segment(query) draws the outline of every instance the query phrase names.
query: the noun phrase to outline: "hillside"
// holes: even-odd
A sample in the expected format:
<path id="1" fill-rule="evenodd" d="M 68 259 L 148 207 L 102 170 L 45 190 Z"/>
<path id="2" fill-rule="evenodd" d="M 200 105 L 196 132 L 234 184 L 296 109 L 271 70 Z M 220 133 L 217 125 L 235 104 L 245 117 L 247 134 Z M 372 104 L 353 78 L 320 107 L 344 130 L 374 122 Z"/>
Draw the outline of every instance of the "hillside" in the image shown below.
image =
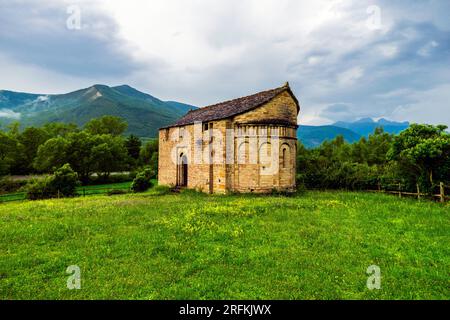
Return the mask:
<path id="1" fill-rule="evenodd" d="M 374 132 L 377 127 L 383 127 L 384 131 L 390 133 L 396 134 L 400 132 L 409 127 L 409 122 L 396 122 L 383 119 L 376 121 L 370 118 L 363 118 L 359 120 L 354 122 L 337 122 L 333 124 L 335 126 L 348 129 L 353 131 L 358 134 L 366 137 L 370 134 Z"/>
<path id="2" fill-rule="evenodd" d="M 338 136 L 338 135 L 342 135 L 347 142 L 352 143 L 358 141 L 361 137 L 360 135 L 348 129 L 335 126 L 309 126 L 301 125 L 298 130 L 298 139 L 302 142 L 305 147 L 309 148 L 313 148 L 318 146 L 327 140 L 331 140 Z"/>
<path id="3" fill-rule="evenodd" d="M 0 91 L 0 124 L 5 124 L 18 120 L 24 126 L 34 125 L 38 126 L 48 122 L 71 122 L 81 126 L 91 119 L 105 115 L 119 116 L 126 120 L 129 125 L 127 133 L 132 133 L 144 137 L 153 137 L 157 135 L 157 128 L 170 124 L 182 116 L 191 109 L 196 107 L 189 105 L 172 101 L 166 102 L 126 85 L 111 87 L 104 85 L 94 85 L 94 86 L 69 93 L 56 95 L 23 93 L 8 91 Z"/>

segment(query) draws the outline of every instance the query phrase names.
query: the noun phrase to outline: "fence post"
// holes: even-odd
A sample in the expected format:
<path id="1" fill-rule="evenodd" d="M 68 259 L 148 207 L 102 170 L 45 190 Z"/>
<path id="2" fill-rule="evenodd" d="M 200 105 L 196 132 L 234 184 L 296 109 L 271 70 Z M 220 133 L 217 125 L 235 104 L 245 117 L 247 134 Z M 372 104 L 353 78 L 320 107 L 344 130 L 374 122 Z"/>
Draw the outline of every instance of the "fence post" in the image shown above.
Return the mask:
<path id="1" fill-rule="evenodd" d="M 443 182 L 440 182 L 440 200 L 441 202 L 445 202 L 445 195 L 444 186 Z"/>
<path id="2" fill-rule="evenodd" d="M 399 198 L 403 197 L 402 196 L 401 189 L 401 183 L 399 183 Z"/>
<path id="3" fill-rule="evenodd" d="M 417 193 L 418 199 L 419 201 L 421 199 L 420 188 L 418 182 L 416 185 L 417 189 Z"/>

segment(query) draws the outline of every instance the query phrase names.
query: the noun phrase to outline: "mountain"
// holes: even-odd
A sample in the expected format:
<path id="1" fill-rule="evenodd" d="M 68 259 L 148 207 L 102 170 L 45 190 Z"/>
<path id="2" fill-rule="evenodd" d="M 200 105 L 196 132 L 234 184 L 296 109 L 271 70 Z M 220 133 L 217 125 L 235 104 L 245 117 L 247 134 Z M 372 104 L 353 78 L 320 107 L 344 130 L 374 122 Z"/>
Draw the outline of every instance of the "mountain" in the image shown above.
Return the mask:
<path id="1" fill-rule="evenodd" d="M 298 130 L 298 139 L 302 142 L 305 147 L 309 148 L 313 148 L 321 145 L 324 141 L 328 140 L 332 140 L 339 135 L 342 135 L 347 142 L 352 143 L 358 141 L 361 137 L 360 135 L 348 129 L 330 125 L 324 126 L 311 126 L 301 125 Z"/>
<path id="2" fill-rule="evenodd" d="M 157 137 L 158 128 L 174 122 L 190 110 L 197 107 L 181 103 L 170 101 L 166 102 L 150 95 L 139 91 L 127 85 L 112 87 L 98 84 L 91 87 L 64 94 L 53 95 L 45 94 L 32 94 L 0 90 L 0 123 L 4 125 L 18 119 L 23 126 L 38 126 L 50 122 L 57 122 L 74 123 L 81 126 L 93 118 L 109 115 L 121 117 L 128 122 L 128 133 L 132 133 L 142 137 Z"/>
<path id="3" fill-rule="evenodd" d="M 354 122 L 337 122 L 333 124 L 335 126 L 348 129 L 353 131 L 358 134 L 362 136 L 368 137 L 368 135 L 374 132 L 377 127 L 383 127 L 385 132 L 396 134 L 400 132 L 409 127 L 409 122 L 396 122 L 383 119 L 376 121 L 370 118 L 363 118 Z"/>

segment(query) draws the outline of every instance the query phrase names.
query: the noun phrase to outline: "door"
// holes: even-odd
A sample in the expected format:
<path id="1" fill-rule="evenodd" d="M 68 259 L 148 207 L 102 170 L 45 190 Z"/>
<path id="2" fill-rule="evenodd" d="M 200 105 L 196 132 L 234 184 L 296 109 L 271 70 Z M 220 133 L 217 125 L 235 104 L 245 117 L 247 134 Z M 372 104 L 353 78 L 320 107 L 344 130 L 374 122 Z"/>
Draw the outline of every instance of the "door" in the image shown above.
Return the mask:
<path id="1" fill-rule="evenodd" d="M 182 187 L 187 187 L 188 185 L 188 163 L 187 158 L 182 152 L 179 159 L 179 163 L 177 167 L 177 186 Z"/>

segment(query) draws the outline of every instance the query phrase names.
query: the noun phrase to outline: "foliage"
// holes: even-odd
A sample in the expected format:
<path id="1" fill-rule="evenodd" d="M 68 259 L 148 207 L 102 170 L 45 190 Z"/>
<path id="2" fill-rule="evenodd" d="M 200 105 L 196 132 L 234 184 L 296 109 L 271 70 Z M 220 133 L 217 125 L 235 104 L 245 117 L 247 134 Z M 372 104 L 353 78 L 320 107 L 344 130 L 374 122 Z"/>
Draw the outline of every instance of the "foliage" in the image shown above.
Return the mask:
<path id="1" fill-rule="evenodd" d="M 100 118 L 95 118 L 89 121 L 85 126 L 86 131 L 93 135 L 97 135 L 108 134 L 115 136 L 119 136 L 123 134 L 129 125 L 125 121 L 118 117 L 112 116 L 104 116 Z"/>
<path id="2" fill-rule="evenodd" d="M 357 143 L 349 144 L 340 137 L 328 142 L 324 142 L 321 146 L 315 149 L 307 149 L 299 143 L 297 157 L 297 182 L 309 188 L 362 190 L 376 189 L 381 185 L 388 185 L 394 183 L 401 183 L 403 190 L 416 191 L 416 184 L 419 184 L 422 191 L 432 191 L 433 180 L 446 183 L 450 183 L 450 141 L 449 134 L 445 132 L 446 126 L 419 125 L 414 124 L 396 136 L 384 132 L 382 128 L 378 128 L 367 138 L 361 138 Z"/>
<path id="3" fill-rule="evenodd" d="M 128 154 L 132 159 L 137 160 L 139 159 L 141 148 L 142 143 L 141 141 L 138 137 L 134 135 L 130 135 L 125 141 L 125 145 L 127 149 L 128 153 Z"/>
<path id="4" fill-rule="evenodd" d="M 0 194 L 14 193 L 17 192 L 26 185 L 27 181 L 23 180 L 12 180 L 12 179 L 8 177 L 3 177 L 5 178 L 0 179 Z"/>
<path id="5" fill-rule="evenodd" d="M 434 180 L 441 181 L 450 181 L 450 134 L 445 132 L 446 126 L 438 126 L 413 124 L 406 130 L 395 137 L 388 155 L 389 159 L 397 161 L 399 168 L 399 173 L 408 177 L 409 183 L 419 182 L 424 190 L 432 191 Z"/>
<path id="6" fill-rule="evenodd" d="M 137 174 L 131 186 L 131 190 L 134 192 L 143 192 L 147 190 L 152 187 L 152 184 L 151 179 L 153 178 L 155 174 L 152 170 L 147 168 Z"/>
<path id="7" fill-rule="evenodd" d="M 31 200 L 45 199 L 49 198 L 60 197 L 68 197 L 76 195 L 76 189 L 79 184 L 78 178 L 76 173 L 72 169 L 69 164 L 65 164 L 60 168 L 56 170 L 52 176 L 49 176 L 43 179 L 36 180 L 28 186 L 27 194 L 27 198 Z"/>

